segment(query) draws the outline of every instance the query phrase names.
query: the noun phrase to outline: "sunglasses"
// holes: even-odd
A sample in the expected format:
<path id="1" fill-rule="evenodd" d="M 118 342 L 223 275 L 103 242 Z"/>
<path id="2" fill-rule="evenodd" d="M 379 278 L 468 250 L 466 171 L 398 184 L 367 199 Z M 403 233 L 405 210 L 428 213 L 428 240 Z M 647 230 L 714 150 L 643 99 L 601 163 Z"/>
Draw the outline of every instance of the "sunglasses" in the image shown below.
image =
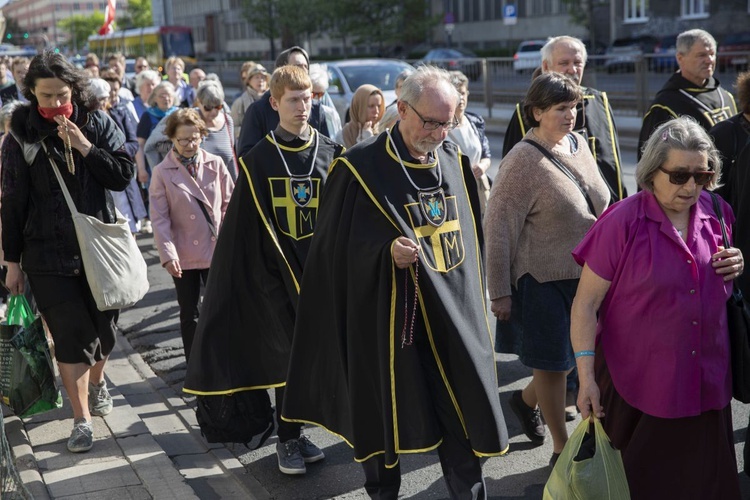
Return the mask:
<path id="1" fill-rule="evenodd" d="M 214 110 L 222 110 L 223 108 L 222 104 L 215 106 L 208 106 L 204 105 L 203 108 L 205 112 L 210 112 Z"/>
<path id="2" fill-rule="evenodd" d="M 690 179 L 692 177 L 697 185 L 701 185 L 702 186 L 708 184 L 713 178 L 716 172 L 712 171 L 700 171 L 696 172 L 680 171 L 671 171 L 667 170 L 662 167 L 658 167 L 660 171 L 666 173 L 669 177 L 670 183 L 677 185 L 685 185 Z"/>

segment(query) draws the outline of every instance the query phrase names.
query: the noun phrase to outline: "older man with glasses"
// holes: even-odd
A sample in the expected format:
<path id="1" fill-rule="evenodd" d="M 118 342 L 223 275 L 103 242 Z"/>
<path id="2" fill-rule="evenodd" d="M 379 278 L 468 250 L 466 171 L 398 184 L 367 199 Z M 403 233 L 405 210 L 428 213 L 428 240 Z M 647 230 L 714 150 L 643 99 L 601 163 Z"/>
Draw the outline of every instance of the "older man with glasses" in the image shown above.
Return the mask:
<path id="1" fill-rule="evenodd" d="M 486 311 L 479 220 L 479 202 L 469 161 L 454 144 L 445 141 L 449 130 L 456 126 L 455 113 L 459 97 L 446 71 L 428 66 L 420 68 L 404 82 L 398 106 L 400 121 L 390 130 L 349 150 L 332 163 L 305 269 L 299 301 L 282 418 L 289 421 L 317 423 L 345 439 L 365 469 L 365 490 L 374 498 L 397 498 L 401 480 L 399 461 L 400 454 L 438 450 L 450 498 L 487 498 L 479 457 L 502 455 L 508 448 L 507 432 L 497 392 L 498 383 Z"/>

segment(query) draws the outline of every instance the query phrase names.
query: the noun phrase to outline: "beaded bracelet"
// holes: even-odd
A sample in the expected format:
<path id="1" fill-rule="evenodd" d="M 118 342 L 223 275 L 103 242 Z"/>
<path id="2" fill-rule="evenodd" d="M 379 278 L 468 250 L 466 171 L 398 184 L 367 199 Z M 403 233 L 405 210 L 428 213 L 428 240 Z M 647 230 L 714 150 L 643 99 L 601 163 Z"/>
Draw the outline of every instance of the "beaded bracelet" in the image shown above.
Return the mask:
<path id="1" fill-rule="evenodd" d="M 579 351 L 574 354 L 575 358 L 577 358 L 585 356 L 595 356 L 595 352 L 591 350 L 582 350 L 584 351 Z"/>

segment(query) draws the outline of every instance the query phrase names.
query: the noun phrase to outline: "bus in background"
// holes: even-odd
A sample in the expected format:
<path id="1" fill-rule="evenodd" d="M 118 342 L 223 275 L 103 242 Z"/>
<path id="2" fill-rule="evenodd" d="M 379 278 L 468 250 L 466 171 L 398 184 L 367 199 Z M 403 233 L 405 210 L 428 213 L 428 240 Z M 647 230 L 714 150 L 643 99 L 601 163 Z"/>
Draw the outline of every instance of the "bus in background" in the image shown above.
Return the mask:
<path id="1" fill-rule="evenodd" d="M 196 59 L 191 28 L 182 26 L 162 26 L 156 27 L 137 28 L 114 32 L 106 35 L 93 35 L 88 38 L 89 52 L 96 53 L 103 62 L 108 55 L 114 52 L 122 52 L 126 58 L 136 58 L 140 56 L 145 56 L 151 64 L 155 64 L 161 70 L 166 59 L 172 56 L 177 56 L 183 59 L 187 66 L 192 66 L 196 64 Z"/>

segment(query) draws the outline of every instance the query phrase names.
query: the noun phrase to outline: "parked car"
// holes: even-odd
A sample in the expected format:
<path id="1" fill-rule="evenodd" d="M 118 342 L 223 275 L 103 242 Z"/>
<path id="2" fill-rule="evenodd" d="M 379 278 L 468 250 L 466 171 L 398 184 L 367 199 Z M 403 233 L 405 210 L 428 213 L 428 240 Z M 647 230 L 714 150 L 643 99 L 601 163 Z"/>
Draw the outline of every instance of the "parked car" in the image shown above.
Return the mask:
<path id="1" fill-rule="evenodd" d="M 658 38 L 657 42 L 654 46 L 653 51 L 654 57 L 649 62 L 649 68 L 656 71 L 666 71 L 673 72 L 677 69 L 676 52 L 676 41 L 677 35 L 676 34 Z"/>
<path id="2" fill-rule="evenodd" d="M 634 71 L 636 62 L 645 54 L 652 54 L 655 45 L 658 41 L 656 37 L 650 36 L 639 36 L 633 37 L 617 39 L 609 46 L 606 52 L 607 58 L 604 65 L 608 73 L 620 71 Z"/>
<path id="3" fill-rule="evenodd" d="M 364 84 L 373 84 L 383 92 L 386 106 L 396 99 L 394 88 L 397 76 L 405 70 L 414 68 L 410 65 L 400 60 L 384 59 L 351 59 L 327 63 L 329 82 L 328 92 L 335 105 L 343 123 L 354 93 L 358 87 Z"/>
<path id="4" fill-rule="evenodd" d="M 541 48 L 546 44 L 546 40 L 528 40 L 520 43 L 516 52 L 513 57 L 513 70 L 518 73 L 527 72 L 533 72 L 537 67 L 541 66 Z"/>
<path id="5" fill-rule="evenodd" d="M 743 71 L 748 69 L 748 60 L 750 57 L 750 32 L 741 32 L 727 35 L 718 48 L 718 67 L 721 72 L 732 67 L 737 71 Z M 731 56 L 727 53 L 733 53 Z"/>
<path id="6" fill-rule="evenodd" d="M 592 47 L 590 39 L 584 39 L 583 43 L 587 51 L 588 58 L 586 66 L 589 67 L 602 67 L 605 61 L 604 54 L 606 53 L 607 45 L 597 40 Z"/>
<path id="7" fill-rule="evenodd" d="M 461 71 L 472 81 L 478 80 L 481 75 L 481 62 L 477 55 L 470 51 L 465 49 L 453 48 L 437 48 L 429 51 L 422 59 L 417 62 L 417 65 L 426 64 L 440 67 L 450 71 L 455 70 Z"/>

